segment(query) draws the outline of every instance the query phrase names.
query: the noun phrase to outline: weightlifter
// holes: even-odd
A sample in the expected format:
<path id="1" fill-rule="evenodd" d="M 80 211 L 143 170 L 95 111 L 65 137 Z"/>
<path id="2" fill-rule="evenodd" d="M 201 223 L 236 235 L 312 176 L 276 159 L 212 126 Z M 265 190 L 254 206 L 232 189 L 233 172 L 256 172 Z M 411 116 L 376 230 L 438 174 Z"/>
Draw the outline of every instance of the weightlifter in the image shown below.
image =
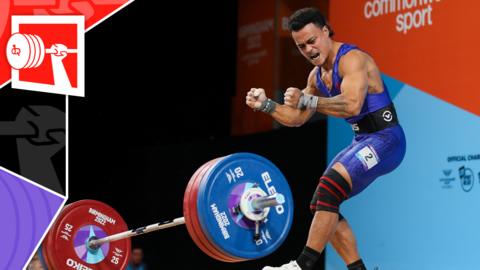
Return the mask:
<path id="1" fill-rule="evenodd" d="M 307 85 L 303 90 L 293 87 L 288 88 L 284 95 L 284 105 L 278 104 L 268 98 L 263 88 L 251 88 L 246 97 L 246 104 L 252 108 L 269 114 L 277 121 L 285 126 L 294 127 L 300 126 L 307 122 L 315 112 L 345 119 L 352 127 L 355 134 L 352 143 L 334 158 L 324 172 L 314 193 L 310 207 L 314 215 L 310 228 L 306 245 L 297 259 L 278 267 L 264 266 L 263 270 L 282 269 L 286 270 L 293 269 L 312 270 L 325 246 L 329 241 L 343 259 L 349 270 L 365 270 L 366 268 L 357 250 L 355 237 L 349 224 L 339 213 L 341 203 L 361 192 L 380 176 L 390 172 L 399 166 L 405 154 L 406 146 L 404 132 L 399 124 L 395 109 L 381 76 L 380 70 L 371 56 L 354 45 L 336 41 L 332 39 L 334 32 L 324 16 L 316 8 L 305 8 L 294 12 L 289 21 L 289 28 L 293 39 L 302 55 L 314 66 L 308 77 Z"/>

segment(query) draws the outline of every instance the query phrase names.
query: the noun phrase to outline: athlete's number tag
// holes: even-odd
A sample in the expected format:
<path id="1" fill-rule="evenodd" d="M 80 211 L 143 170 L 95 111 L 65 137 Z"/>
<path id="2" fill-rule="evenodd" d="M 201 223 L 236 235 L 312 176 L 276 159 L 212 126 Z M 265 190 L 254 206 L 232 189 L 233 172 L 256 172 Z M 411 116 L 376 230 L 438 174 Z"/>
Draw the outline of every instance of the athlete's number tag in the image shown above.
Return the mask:
<path id="1" fill-rule="evenodd" d="M 356 157 L 362 161 L 362 162 L 368 171 L 370 169 L 379 163 L 379 159 L 375 151 L 372 146 L 368 145 L 356 153 Z"/>

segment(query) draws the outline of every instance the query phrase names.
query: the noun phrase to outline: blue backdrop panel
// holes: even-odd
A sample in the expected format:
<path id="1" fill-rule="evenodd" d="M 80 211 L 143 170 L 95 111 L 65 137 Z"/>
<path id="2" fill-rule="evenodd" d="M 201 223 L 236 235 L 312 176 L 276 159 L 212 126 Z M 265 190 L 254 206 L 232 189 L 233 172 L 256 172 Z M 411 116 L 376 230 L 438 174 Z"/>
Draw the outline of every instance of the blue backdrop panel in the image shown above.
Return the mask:
<path id="1" fill-rule="evenodd" d="M 343 204 L 341 211 L 350 223 L 357 237 L 360 253 L 366 263 L 368 269 L 381 270 L 429 269 L 460 270 L 479 270 L 480 216 L 480 118 L 474 115 L 428 94 L 388 77 L 384 76 L 396 106 L 400 121 L 405 131 L 407 140 L 407 151 L 404 161 L 395 171 L 378 179 L 362 193 Z M 350 128 L 343 120 L 330 118 L 328 125 L 328 160 L 350 142 L 352 135 Z M 343 262 L 330 245 L 327 249 L 326 270 L 346 269 Z"/>

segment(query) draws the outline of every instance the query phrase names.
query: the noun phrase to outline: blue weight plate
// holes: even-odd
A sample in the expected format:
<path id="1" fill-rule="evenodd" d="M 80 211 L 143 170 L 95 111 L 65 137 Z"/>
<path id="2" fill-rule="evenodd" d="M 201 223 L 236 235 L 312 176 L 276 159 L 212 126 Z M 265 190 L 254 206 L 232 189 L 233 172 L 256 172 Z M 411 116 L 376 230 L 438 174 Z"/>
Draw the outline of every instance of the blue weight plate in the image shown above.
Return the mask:
<path id="1" fill-rule="evenodd" d="M 292 224 L 294 207 L 291 191 L 287 181 L 279 169 L 267 159 L 258 155 L 249 153 L 237 153 L 225 157 L 210 169 L 210 173 L 203 178 L 199 186 L 199 191 L 197 199 L 197 206 L 198 218 L 203 231 L 212 243 L 225 254 L 247 260 L 260 258 L 269 255 L 279 247 L 287 237 Z M 245 189 L 252 187 L 255 183 L 268 194 L 281 193 L 285 198 L 285 204 L 271 208 L 266 220 L 260 227 L 261 236 L 259 240 L 254 241 L 254 223 L 237 214 L 232 209 L 232 205 L 239 203 L 239 198 Z"/>

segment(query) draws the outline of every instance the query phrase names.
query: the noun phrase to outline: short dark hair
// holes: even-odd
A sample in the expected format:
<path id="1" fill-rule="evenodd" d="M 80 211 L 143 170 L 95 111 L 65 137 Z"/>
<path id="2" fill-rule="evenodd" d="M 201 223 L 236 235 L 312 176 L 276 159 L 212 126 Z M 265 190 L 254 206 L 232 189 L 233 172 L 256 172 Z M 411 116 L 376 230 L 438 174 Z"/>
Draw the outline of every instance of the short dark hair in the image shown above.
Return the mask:
<path id="1" fill-rule="evenodd" d="M 330 37 L 334 35 L 334 33 L 326 18 L 318 9 L 311 7 L 306 7 L 308 8 L 303 8 L 296 11 L 291 15 L 289 21 L 288 26 L 290 31 L 296 32 L 302 29 L 306 24 L 313 23 L 320 28 L 326 26 L 329 31 L 329 35 Z"/>

